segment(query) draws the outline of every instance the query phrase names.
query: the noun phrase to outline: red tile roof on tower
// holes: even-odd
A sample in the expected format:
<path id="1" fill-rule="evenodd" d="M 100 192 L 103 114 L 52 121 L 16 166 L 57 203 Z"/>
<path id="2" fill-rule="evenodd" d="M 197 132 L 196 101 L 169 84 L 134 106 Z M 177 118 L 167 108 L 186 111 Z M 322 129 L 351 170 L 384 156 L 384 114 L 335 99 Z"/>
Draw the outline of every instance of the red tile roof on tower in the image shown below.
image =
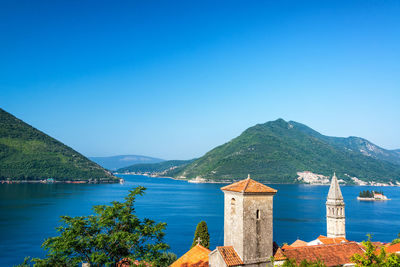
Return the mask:
<path id="1" fill-rule="evenodd" d="M 351 263 L 350 259 L 353 255 L 357 253 L 361 255 L 365 251 L 357 243 L 353 242 L 349 242 L 347 243 L 334 244 L 328 245 L 324 245 L 306 246 L 289 249 L 284 251 L 284 255 L 289 259 L 295 259 L 298 265 L 304 260 L 315 262 L 319 260 L 326 264 L 328 266 L 337 266 L 342 265 L 347 263 Z"/>
<path id="2" fill-rule="evenodd" d="M 261 183 L 255 181 L 249 178 L 246 179 L 242 180 L 226 186 L 221 188 L 221 190 L 245 193 L 275 193 L 278 191 Z"/>
<path id="3" fill-rule="evenodd" d="M 209 256 L 210 250 L 198 244 L 195 246 L 186 253 L 171 265 L 169 266 L 172 267 L 208 267 L 209 265 Z"/>
<path id="4" fill-rule="evenodd" d="M 218 250 L 225 262 L 228 267 L 233 266 L 239 266 L 244 264 L 243 262 L 233 247 L 234 246 L 221 246 L 216 248 L 218 249 Z"/>

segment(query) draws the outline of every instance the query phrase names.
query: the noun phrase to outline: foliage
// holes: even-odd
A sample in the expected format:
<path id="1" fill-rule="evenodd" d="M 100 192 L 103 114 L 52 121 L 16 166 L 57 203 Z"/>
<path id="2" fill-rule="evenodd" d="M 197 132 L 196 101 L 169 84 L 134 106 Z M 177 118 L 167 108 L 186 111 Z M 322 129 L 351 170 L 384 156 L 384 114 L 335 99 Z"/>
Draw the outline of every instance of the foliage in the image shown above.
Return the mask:
<path id="1" fill-rule="evenodd" d="M 356 254 L 352 256 L 351 260 L 355 263 L 357 267 L 368 267 L 366 266 L 375 267 L 393 267 L 400 266 L 400 258 L 398 255 L 394 254 L 387 255 L 384 247 L 380 248 L 379 254 L 377 248 L 371 241 L 371 235 L 367 235 L 369 240 L 361 242 L 365 248 L 365 253 L 362 255 Z"/>
<path id="2" fill-rule="evenodd" d="M 115 177 L 98 165 L 92 162 L 82 155 L 58 141 L 18 119 L 0 108 L 0 180 L 6 179 L 21 180 L 36 180 L 50 178 L 54 178 L 57 180 L 78 180 L 95 179 L 99 181 L 104 180 L 113 180 Z"/>
<path id="3" fill-rule="evenodd" d="M 393 245 L 399 243 L 400 243 L 400 233 L 398 233 L 398 238 L 394 239 L 391 243 Z"/>
<path id="4" fill-rule="evenodd" d="M 366 198 L 374 198 L 374 194 L 382 194 L 383 196 L 383 191 L 378 191 L 370 190 L 372 191 L 366 190 L 362 190 L 364 191 L 360 191 L 359 196 L 359 197 Z"/>
<path id="5" fill-rule="evenodd" d="M 282 267 L 326 267 L 326 266 L 323 262 L 318 260 L 318 261 L 315 262 L 304 260 L 299 264 L 298 265 L 294 259 L 287 259 L 282 265 Z"/>
<path id="6" fill-rule="evenodd" d="M 209 248 L 210 242 L 210 238 L 207 225 L 205 221 L 200 221 L 202 222 L 199 222 L 196 228 L 193 241 L 191 248 L 195 246 L 197 243 L 198 238 L 200 238 L 200 245 L 201 245 L 206 248 Z"/>
<path id="7" fill-rule="evenodd" d="M 76 266 L 82 262 L 88 262 L 92 266 L 114 265 L 123 258 L 128 258 L 151 263 L 155 266 L 167 266 L 177 255 L 167 254 L 162 254 L 169 246 L 163 242 L 165 223 L 156 223 L 149 219 L 139 219 L 135 214 L 134 204 L 137 195 L 143 195 L 145 188 L 138 187 L 130 191 L 124 202 L 113 201 L 111 206 L 104 205 L 94 206 L 95 215 L 71 217 L 69 216 L 62 216 L 63 225 L 57 228 L 60 235 L 56 237 L 52 237 L 45 240 L 41 247 L 47 250 L 47 256 L 42 259 L 36 258 L 32 260 L 35 266 Z"/>
<path id="8" fill-rule="evenodd" d="M 164 266 L 169 266 L 177 260 L 177 255 L 171 252 L 163 252 L 160 258 L 159 262 L 161 262 L 166 265 Z"/>
<path id="9" fill-rule="evenodd" d="M 189 179 L 199 176 L 206 179 L 217 180 L 235 180 L 246 177 L 248 173 L 261 181 L 280 183 L 297 183 L 297 171 L 307 171 L 330 176 L 334 171 L 349 183 L 353 182 L 347 175 L 367 181 L 391 182 L 400 179 L 400 166 L 390 162 L 367 156 L 352 148 L 345 139 L 324 136 L 304 125 L 294 122 L 287 122 L 280 119 L 275 121 L 257 125 L 247 129 L 241 135 L 226 143 L 213 149 L 193 162 L 185 166 L 174 169 L 172 173 L 167 171 L 167 175 L 177 177 L 184 176 Z"/>

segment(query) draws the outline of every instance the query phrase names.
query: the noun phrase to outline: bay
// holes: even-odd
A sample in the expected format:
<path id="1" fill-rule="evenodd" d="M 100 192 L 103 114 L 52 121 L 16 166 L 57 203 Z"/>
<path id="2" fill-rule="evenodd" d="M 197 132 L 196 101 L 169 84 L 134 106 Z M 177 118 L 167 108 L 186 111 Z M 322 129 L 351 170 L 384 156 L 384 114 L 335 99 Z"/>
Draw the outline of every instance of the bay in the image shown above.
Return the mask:
<path id="1" fill-rule="evenodd" d="M 0 266 L 11 266 L 22 262 L 25 256 L 44 257 L 44 252 L 40 246 L 44 239 L 57 234 L 55 228 L 60 224 L 58 216 L 65 215 L 75 216 L 92 214 L 92 205 L 107 204 L 113 201 L 122 201 L 130 189 L 140 185 L 147 188 L 145 195 L 137 198 L 136 209 L 139 218 L 147 217 L 159 222 L 167 222 L 165 241 L 171 246 L 171 251 L 180 256 L 190 248 L 197 223 L 201 220 L 207 221 L 211 238 L 211 249 L 223 244 L 223 194 L 220 189 L 224 184 L 195 184 L 163 178 L 152 178 L 144 176 L 122 175 L 126 181 L 123 185 L 117 184 L 4 184 L 0 185 Z M 387 242 L 395 238 L 400 231 L 400 188 L 394 187 L 341 186 L 346 206 L 346 223 L 347 239 L 357 241 L 365 240 L 367 232 L 373 235 L 373 240 Z M 269 185 L 278 190 L 274 200 L 274 240 L 280 245 L 285 242 L 290 243 L 298 239 L 309 241 L 326 234 L 325 203 L 329 186 L 295 185 Z M 365 189 L 382 190 L 392 200 L 384 202 L 361 202 L 356 200 L 358 193 Z"/>

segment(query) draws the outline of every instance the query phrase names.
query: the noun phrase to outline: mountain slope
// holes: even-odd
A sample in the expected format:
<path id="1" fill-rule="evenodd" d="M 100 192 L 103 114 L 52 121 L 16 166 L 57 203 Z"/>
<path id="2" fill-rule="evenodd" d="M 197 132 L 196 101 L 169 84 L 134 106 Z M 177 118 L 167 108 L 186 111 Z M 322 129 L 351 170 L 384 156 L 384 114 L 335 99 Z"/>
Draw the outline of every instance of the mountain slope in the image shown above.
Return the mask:
<path id="1" fill-rule="evenodd" d="M 0 180 L 10 178 L 14 180 L 36 180 L 48 178 L 54 178 L 57 180 L 79 180 L 96 179 L 104 181 L 117 179 L 113 175 L 98 165 L 92 162 L 77 152 L 51 137 L 45 134 L 13 116 L 0 108 Z"/>
<path id="2" fill-rule="evenodd" d="M 303 125 L 278 119 L 278 120 L 257 125 L 247 129 L 239 136 L 227 143 L 213 149 L 200 158 L 189 164 L 174 171 L 174 175 L 189 178 L 200 177 L 213 180 L 230 179 L 235 180 L 246 177 L 248 173 L 260 180 L 268 182 L 291 183 L 296 182 L 297 172 L 306 171 L 330 176 L 335 170 L 341 177 L 345 178 L 344 174 L 361 179 L 387 182 L 400 180 L 400 166 L 389 162 L 377 159 L 349 149 L 334 143 L 310 128 Z"/>
<path id="3" fill-rule="evenodd" d="M 89 159 L 95 162 L 101 166 L 107 169 L 111 170 L 115 170 L 136 164 L 158 163 L 164 161 L 163 159 L 149 157 L 145 156 L 137 155 L 117 155 L 119 156 L 101 157 L 89 157 Z"/>
<path id="4" fill-rule="evenodd" d="M 359 152 L 364 155 L 377 159 L 387 161 L 395 164 L 400 165 L 400 155 L 399 150 L 390 150 L 384 149 L 376 145 L 365 139 L 358 137 L 351 136 L 346 138 L 340 137 L 335 137 L 325 136 L 319 133 L 305 125 L 292 121 L 288 122 L 298 129 L 315 137 L 331 144 L 337 146 L 341 148 L 345 148 L 355 152 Z"/>

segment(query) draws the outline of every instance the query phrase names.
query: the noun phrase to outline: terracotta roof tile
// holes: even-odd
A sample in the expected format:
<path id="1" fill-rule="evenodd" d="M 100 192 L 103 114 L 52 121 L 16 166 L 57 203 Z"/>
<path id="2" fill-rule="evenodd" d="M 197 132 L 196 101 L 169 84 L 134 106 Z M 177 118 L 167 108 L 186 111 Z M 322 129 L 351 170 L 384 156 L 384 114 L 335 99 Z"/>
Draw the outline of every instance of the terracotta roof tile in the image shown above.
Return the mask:
<path id="1" fill-rule="evenodd" d="M 311 261 L 315 262 L 315 261 L 319 260 L 323 262 L 328 266 L 337 266 L 352 262 L 350 261 L 350 257 L 357 253 L 362 255 L 364 252 L 358 244 L 354 242 L 348 242 L 350 243 L 345 243 L 326 245 L 307 246 L 290 249 L 284 251 L 284 255 L 289 259 L 295 259 L 298 265 L 304 260 Z"/>
<path id="2" fill-rule="evenodd" d="M 221 246 L 217 248 L 220 254 L 224 260 L 227 266 L 238 266 L 243 265 L 243 262 L 232 246 Z"/>
<path id="3" fill-rule="evenodd" d="M 297 240 L 290 245 L 290 247 L 294 248 L 296 247 L 300 247 L 307 246 L 307 242 L 297 239 Z"/>
<path id="4" fill-rule="evenodd" d="M 285 243 L 282 247 L 283 250 L 290 249 L 294 248 L 290 246 L 291 245 L 286 244 Z"/>
<path id="5" fill-rule="evenodd" d="M 281 248 L 278 248 L 274 255 L 274 259 L 275 261 L 279 261 L 286 260 L 287 258 L 284 254 Z"/>
<path id="6" fill-rule="evenodd" d="M 318 241 L 319 240 L 324 244 L 337 244 L 345 242 L 349 242 L 346 238 L 342 237 L 331 238 L 321 235 L 318 237 Z"/>
<path id="7" fill-rule="evenodd" d="M 386 252 L 389 253 L 393 253 L 400 252 L 400 243 L 396 243 L 398 244 L 390 245 L 386 248 Z"/>
<path id="8" fill-rule="evenodd" d="M 209 256 L 210 250 L 198 244 L 191 249 L 171 265 L 169 266 L 172 267 L 208 267 L 209 265 Z"/>
<path id="9" fill-rule="evenodd" d="M 245 193 L 275 193 L 278 191 L 261 183 L 255 181 L 249 178 L 246 179 L 242 180 L 226 186 L 221 188 L 221 190 Z"/>

